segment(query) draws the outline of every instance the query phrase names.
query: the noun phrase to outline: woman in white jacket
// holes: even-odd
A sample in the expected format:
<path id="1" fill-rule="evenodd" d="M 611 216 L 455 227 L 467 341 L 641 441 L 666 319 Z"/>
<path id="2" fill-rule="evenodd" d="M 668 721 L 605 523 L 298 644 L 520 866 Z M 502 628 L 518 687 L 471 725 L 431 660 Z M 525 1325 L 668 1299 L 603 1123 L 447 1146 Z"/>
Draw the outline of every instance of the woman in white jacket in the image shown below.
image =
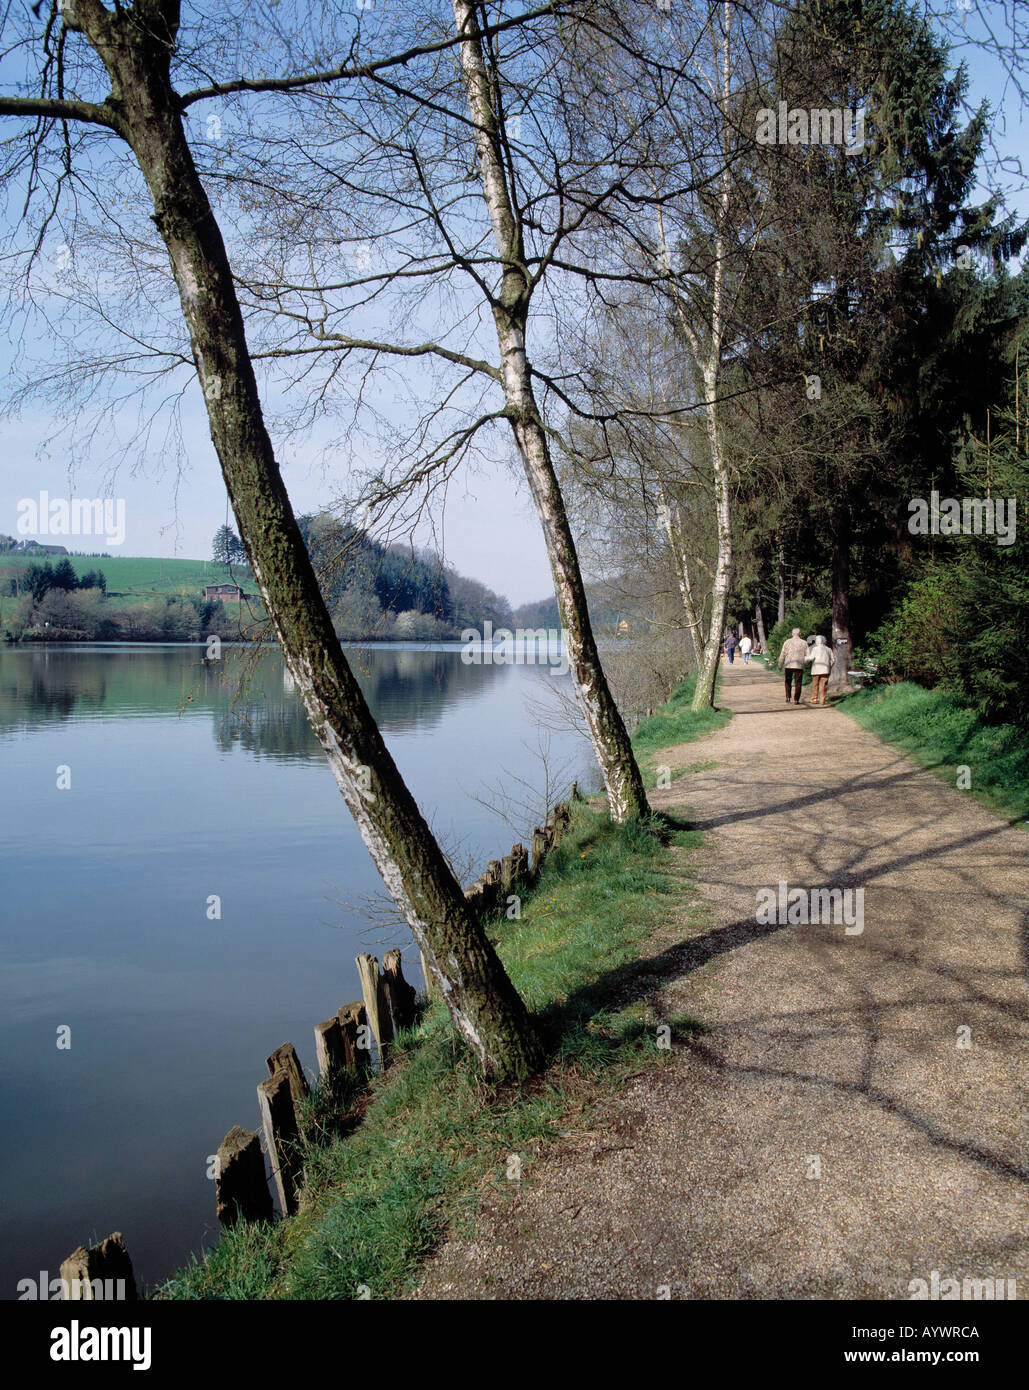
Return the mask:
<path id="1" fill-rule="evenodd" d="M 811 664 L 813 683 L 812 705 L 825 706 L 828 680 L 835 663 L 835 655 L 823 636 L 817 635 L 812 646 L 807 655 L 806 662 Z"/>

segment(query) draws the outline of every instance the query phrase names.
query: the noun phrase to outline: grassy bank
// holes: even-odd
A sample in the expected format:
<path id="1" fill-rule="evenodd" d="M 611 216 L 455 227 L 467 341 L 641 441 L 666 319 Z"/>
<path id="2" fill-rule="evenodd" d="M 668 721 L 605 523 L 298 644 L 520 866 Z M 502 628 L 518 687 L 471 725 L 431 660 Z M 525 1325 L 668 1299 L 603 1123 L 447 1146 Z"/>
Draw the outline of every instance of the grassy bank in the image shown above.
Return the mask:
<path id="1" fill-rule="evenodd" d="M 967 769 L 968 794 L 1009 818 L 1022 820 L 1029 816 L 1029 734 L 1015 725 L 990 725 L 956 696 L 905 682 L 858 692 L 840 701 L 836 707 L 954 787 L 959 784 L 959 770 Z"/>
<path id="2" fill-rule="evenodd" d="M 411 1282 L 420 1259 L 449 1227 L 459 1229 L 472 1218 L 484 1193 L 514 1192 L 509 1159 L 518 1156 L 522 1183 L 530 1182 L 538 1154 L 563 1131 L 588 1123 L 591 1110 L 633 1072 L 668 1060 L 670 1051 L 658 1047 L 654 1022 L 647 1023 L 646 1000 L 658 982 L 638 960 L 652 935 L 674 912 L 683 913 L 681 880 L 670 876 L 672 848 L 697 845 L 700 835 L 665 817 L 617 828 L 586 803 L 576 802 L 570 827 L 533 889 L 524 895 L 521 921 L 495 920 L 489 928 L 513 982 L 542 1023 L 553 1061 L 546 1073 L 520 1089 L 485 1087 L 438 1004 L 400 1041 L 392 1068 L 372 1081 L 359 1124 L 348 1133 L 340 1127 L 338 1097 L 315 1091 L 304 1152 L 306 1189 L 303 1211 L 291 1220 L 236 1228 L 165 1284 L 157 1296 L 168 1298 L 349 1298 L 395 1295 Z M 729 716 L 688 712 L 691 688 L 681 685 L 667 706 L 642 724 L 636 738 L 641 757 L 705 733 Z M 662 1018 L 677 1039 L 687 1039 L 698 1026 L 688 1018 Z"/>

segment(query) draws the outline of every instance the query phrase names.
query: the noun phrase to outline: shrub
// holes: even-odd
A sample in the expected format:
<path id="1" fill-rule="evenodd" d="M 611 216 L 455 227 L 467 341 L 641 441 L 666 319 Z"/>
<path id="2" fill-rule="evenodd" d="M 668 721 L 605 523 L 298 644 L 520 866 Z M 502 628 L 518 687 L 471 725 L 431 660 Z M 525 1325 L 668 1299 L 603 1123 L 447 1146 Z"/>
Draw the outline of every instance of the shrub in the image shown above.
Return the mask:
<path id="1" fill-rule="evenodd" d="M 931 566 L 910 586 L 901 602 L 867 642 L 868 656 L 878 664 L 878 675 L 891 681 L 910 681 L 925 687 L 960 688 L 957 654 L 963 624 L 962 575 L 958 566 L 937 564 Z"/>

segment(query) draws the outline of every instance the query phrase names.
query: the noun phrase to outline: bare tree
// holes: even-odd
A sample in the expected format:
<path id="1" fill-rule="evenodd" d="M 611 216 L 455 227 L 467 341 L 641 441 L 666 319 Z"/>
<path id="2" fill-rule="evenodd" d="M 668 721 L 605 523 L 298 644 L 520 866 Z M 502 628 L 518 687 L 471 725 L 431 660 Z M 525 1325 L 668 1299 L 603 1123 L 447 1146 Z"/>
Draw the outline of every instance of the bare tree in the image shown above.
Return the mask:
<path id="1" fill-rule="evenodd" d="M 386 463 L 367 480 L 362 499 L 377 508 L 420 506 L 498 426 L 512 440 L 543 528 L 574 678 L 615 821 L 646 814 L 648 804 L 623 721 L 608 687 L 591 626 L 579 559 L 552 456 L 555 425 L 540 397 L 541 388 L 561 396 L 559 380 L 540 373 L 529 347 L 529 334 L 553 307 L 551 280 L 593 276 L 590 228 L 599 218 L 626 216 L 625 176 L 607 168 L 574 105 L 575 45 L 582 35 L 607 37 L 619 27 L 614 12 L 571 3 L 502 33 L 504 6 L 458 5 L 449 30 L 459 49 L 459 70 L 449 56 L 429 56 L 400 75 L 371 73 L 359 92 L 334 92 L 330 101 L 302 94 L 293 106 L 291 129 L 253 131 L 249 163 L 238 171 L 276 226 L 264 243 L 265 265 L 247 267 L 248 304 L 261 324 L 268 360 L 297 359 L 297 384 L 309 393 L 296 418 L 338 411 L 339 363 L 356 357 L 365 365 L 352 419 L 374 415 Z M 411 401 L 421 382 L 437 403 L 411 414 L 397 411 L 397 393 Z M 396 395 L 372 408 L 375 373 L 389 380 Z M 408 23 L 443 23 L 432 8 L 425 20 L 412 10 Z"/>

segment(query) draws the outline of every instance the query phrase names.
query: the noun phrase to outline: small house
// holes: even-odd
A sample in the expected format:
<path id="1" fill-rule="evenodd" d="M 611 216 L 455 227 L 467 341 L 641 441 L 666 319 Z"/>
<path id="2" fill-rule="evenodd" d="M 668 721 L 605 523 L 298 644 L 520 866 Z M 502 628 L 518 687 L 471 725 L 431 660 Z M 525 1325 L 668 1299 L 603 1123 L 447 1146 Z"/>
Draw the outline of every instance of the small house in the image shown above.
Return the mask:
<path id="1" fill-rule="evenodd" d="M 221 583 L 203 586 L 203 598 L 226 602 L 241 602 L 245 597 L 241 588 L 237 585 L 229 583 Z"/>

